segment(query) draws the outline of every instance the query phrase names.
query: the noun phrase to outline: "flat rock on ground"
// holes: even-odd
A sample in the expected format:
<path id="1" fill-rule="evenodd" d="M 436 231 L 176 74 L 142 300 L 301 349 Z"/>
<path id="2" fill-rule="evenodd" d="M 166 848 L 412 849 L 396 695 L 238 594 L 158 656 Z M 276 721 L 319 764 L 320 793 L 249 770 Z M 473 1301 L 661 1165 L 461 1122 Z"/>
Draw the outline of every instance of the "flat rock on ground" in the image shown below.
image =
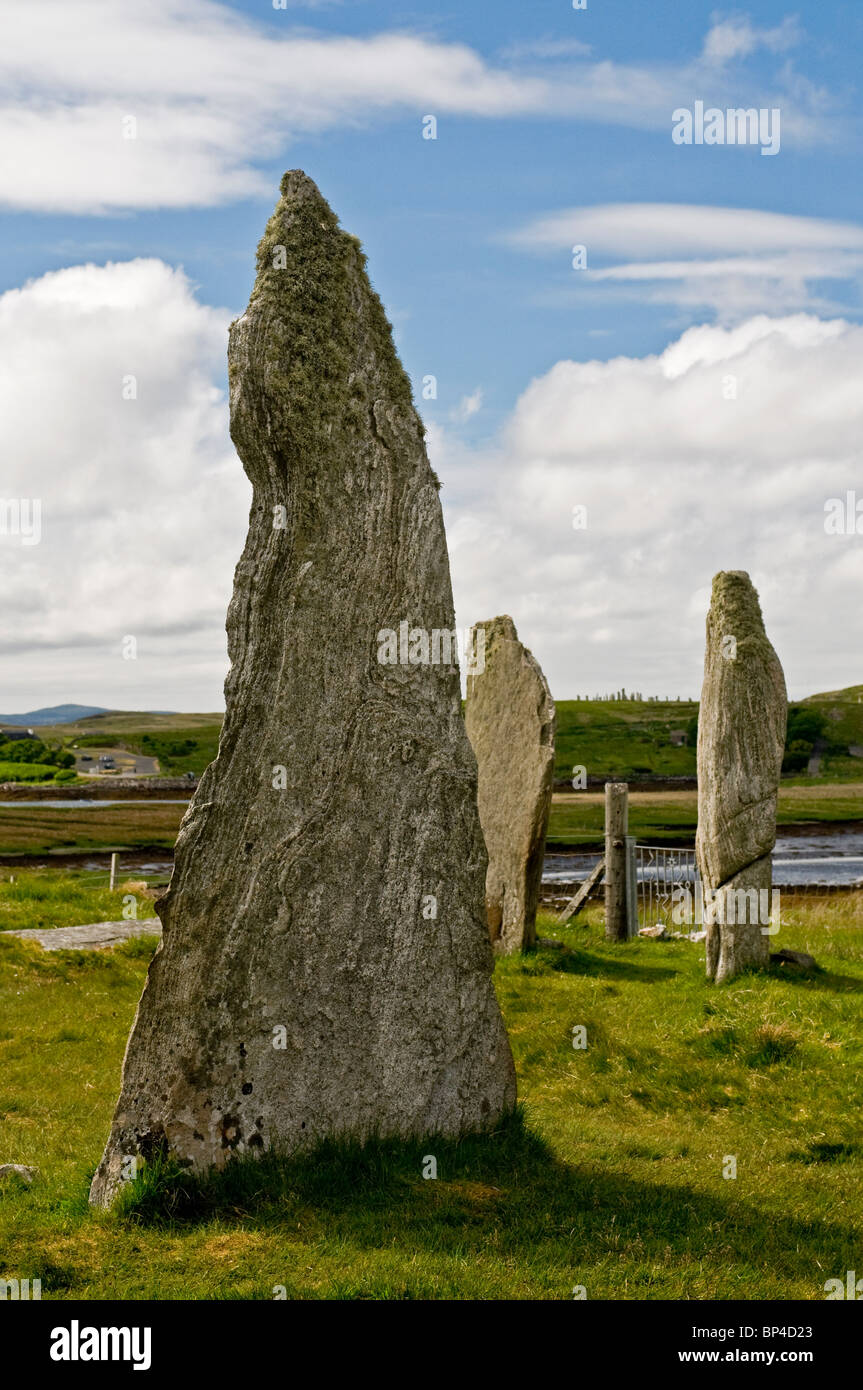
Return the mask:
<path id="1" fill-rule="evenodd" d="M 66 927 L 13 930 L 3 934 L 26 940 L 37 941 L 45 950 L 82 950 L 107 949 L 135 937 L 143 935 L 161 935 L 162 927 L 159 917 L 133 921 L 127 920 L 102 922 Z"/>

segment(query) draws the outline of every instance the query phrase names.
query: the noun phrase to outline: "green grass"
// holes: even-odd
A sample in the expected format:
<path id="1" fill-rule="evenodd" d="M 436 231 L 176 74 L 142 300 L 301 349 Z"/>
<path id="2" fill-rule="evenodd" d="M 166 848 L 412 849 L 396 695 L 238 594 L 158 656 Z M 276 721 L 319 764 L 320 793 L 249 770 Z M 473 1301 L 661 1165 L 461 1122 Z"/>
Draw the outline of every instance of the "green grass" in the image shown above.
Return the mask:
<path id="1" fill-rule="evenodd" d="M 629 831 L 644 844 L 694 844 L 697 822 L 697 791 L 674 790 L 665 792 L 632 791 L 629 797 Z M 811 781 L 803 785 L 783 785 L 779 792 L 777 822 L 779 830 L 795 826 L 826 826 L 852 821 L 863 821 L 863 783 L 813 785 Z M 604 792 L 590 791 L 554 794 L 547 836 L 548 848 L 557 849 L 601 845 L 604 833 Z"/>
<path id="2" fill-rule="evenodd" d="M 694 745 L 674 746 L 670 739 L 671 731 L 686 730 L 699 709 L 696 701 L 585 701 L 557 700 L 557 724 L 555 781 L 571 783 L 575 766 L 584 766 L 590 776 L 634 781 L 642 777 L 696 777 L 696 750 Z M 829 742 L 818 779 L 802 777 L 798 780 L 811 786 L 863 778 L 863 759 L 848 756 L 848 746 L 863 746 L 863 698 L 863 687 L 855 686 L 841 691 L 816 695 L 797 704 L 816 706 L 827 718 L 825 736 Z"/>
<path id="3" fill-rule="evenodd" d="M 656 844 L 694 841 L 697 818 L 697 798 L 695 793 L 674 792 L 670 793 L 629 793 L 629 833 L 636 835 L 642 843 Z M 547 835 L 548 849 L 575 848 L 583 845 L 600 846 L 604 835 L 604 796 L 602 792 L 586 792 L 554 795 Z"/>
<path id="4" fill-rule="evenodd" d="M 143 801 L 122 801 L 112 806 L 91 808 L 28 807 L 14 801 L 0 802 L 0 853 L 41 855 L 51 850 L 139 848 L 172 848 L 186 804 L 161 804 Z M 106 786 L 106 798 L 111 791 Z"/>
<path id="5" fill-rule="evenodd" d="M 585 766 L 588 775 L 612 779 L 633 780 L 645 775 L 694 777 L 696 773 L 695 747 L 673 745 L 670 740 L 671 731 L 684 730 L 698 710 L 696 702 L 577 701 L 556 701 L 557 721 L 554 776 L 556 781 L 571 783 L 575 766 Z"/>
<path id="6" fill-rule="evenodd" d="M 497 962 L 496 981 L 517 1063 L 522 1111 L 483 1139 L 331 1145 L 304 1159 L 242 1162 L 206 1184 L 157 1166 L 146 1171 L 113 1214 L 88 1210 L 87 1185 L 104 1143 L 119 1084 L 121 1057 L 146 968 L 140 941 L 110 953 L 44 953 L 0 937 L 0 1128 L 4 1160 L 36 1164 L 41 1174 L 30 1190 L 12 1182 L 0 1204 L 0 1273 L 43 1279 L 43 1298 L 270 1299 L 276 1285 L 301 1298 L 571 1298 L 574 1285 L 584 1285 L 590 1299 L 821 1299 L 825 1280 L 858 1267 L 863 1209 L 863 1125 L 859 1102 L 863 1044 L 859 1020 L 863 985 L 863 894 L 824 902 L 786 900 L 779 943 L 812 952 L 822 968 L 810 976 L 748 975 L 718 989 L 703 980 L 703 950 L 689 942 L 605 944 L 597 908 L 580 924 L 557 933 L 550 919 L 540 922 L 541 935 L 557 934 L 566 947 Z M 574 1025 L 587 1027 L 587 1050 L 570 1045 Z M 428 1153 L 439 1161 L 436 1181 L 421 1177 Z M 737 1159 L 737 1179 L 722 1178 L 728 1155 Z"/>
<path id="7" fill-rule="evenodd" d="M 863 760 L 848 755 L 847 748 L 852 745 L 863 747 L 863 686 L 854 686 L 839 691 L 817 694 L 802 702 L 803 706 L 814 705 L 827 717 L 825 735 L 830 745 L 823 758 L 820 776 L 817 780 L 845 781 L 859 779 L 863 773 Z"/>
<path id="8" fill-rule="evenodd" d="M 172 848 L 186 805 L 161 805 L 143 800 L 123 801 L 109 807 L 90 809 L 51 807 L 27 807 L 13 801 L 0 803 L 0 854 L 42 855 L 51 850 L 130 848 Z M 631 792 L 629 807 L 630 831 L 645 843 L 693 843 L 697 817 L 697 799 L 695 791 Z M 780 827 L 804 824 L 830 824 L 863 819 L 863 784 L 808 785 L 783 787 L 780 793 L 778 821 Z M 548 831 L 549 848 L 575 847 L 600 844 L 604 831 L 603 792 L 555 793 Z"/>
<path id="9" fill-rule="evenodd" d="M 674 746 L 669 739 L 673 730 L 686 730 L 698 709 L 697 701 L 582 701 L 557 700 L 556 782 L 570 784 L 575 766 L 584 766 L 589 776 L 634 781 L 641 777 L 696 777 L 695 746 Z M 119 747 L 140 755 L 158 756 L 163 773 L 177 775 L 190 770 L 200 775 L 216 755 L 221 721 L 220 714 L 154 714 L 116 711 L 67 724 L 40 729 L 40 737 L 68 745 L 74 742 L 80 747 Z M 836 750 L 825 754 L 817 783 L 863 778 L 863 760 L 850 757 L 845 750 L 850 745 L 863 745 L 863 687 L 857 686 L 840 691 L 815 695 L 800 703 L 817 705 L 828 716 L 827 733 Z M 194 746 L 186 751 L 177 751 L 179 746 L 191 742 Z"/>
<path id="10" fill-rule="evenodd" d="M 122 876 L 118 882 L 118 891 L 110 892 L 107 885 L 107 871 L 103 874 L 82 872 L 78 874 L 62 873 L 50 869 L 33 870 L 14 867 L 0 871 L 0 931 L 77 925 L 121 918 L 124 905 L 122 883 L 136 875 Z"/>
<path id="11" fill-rule="evenodd" d="M 53 781 L 60 769 L 53 765 L 37 763 L 23 763 L 8 761 L 0 761 L 0 782 L 28 782 L 39 783 L 47 781 Z"/>

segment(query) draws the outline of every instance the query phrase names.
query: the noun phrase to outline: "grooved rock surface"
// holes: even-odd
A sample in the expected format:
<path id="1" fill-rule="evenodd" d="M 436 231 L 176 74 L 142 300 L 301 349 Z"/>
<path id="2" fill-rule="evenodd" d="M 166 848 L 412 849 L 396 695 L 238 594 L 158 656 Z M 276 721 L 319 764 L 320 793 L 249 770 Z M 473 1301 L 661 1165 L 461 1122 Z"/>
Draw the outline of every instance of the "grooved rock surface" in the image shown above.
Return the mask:
<path id="1" fill-rule="evenodd" d="M 487 862 L 476 805 L 476 764 L 462 721 L 457 665 L 380 664 L 380 629 L 455 629 L 449 567 L 436 479 L 426 458 L 424 433 L 379 300 L 370 287 L 361 250 L 302 171 L 291 171 L 258 250 L 258 274 L 248 308 L 229 333 L 231 433 L 254 490 L 247 544 L 238 566 L 227 622 L 230 665 L 219 757 L 205 772 L 181 827 L 170 889 L 156 905 L 164 927 L 128 1044 L 120 1096 L 105 1153 L 92 1185 L 91 1202 L 109 1203 L 121 1180 L 123 1155 L 167 1153 L 197 1170 L 271 1147 L 287 1152 L 335 1136 L 457 1134 L 490 1126 L 515 1103 L 514 1068 L 494 989 L 482 898 Z"/>
<path id="2" fill-rule="evenodd" d="M 717 893 L 717 915 L 727 920 L 706 921 L 707 976 L 718 981 L 732 977 L 746 966 L 768 964 L 770 936 L 764 933 L 763 905 L 771 887 L 771 852 L 775 843 L 777 797 L 785 739 L 787 698 L 782 667 L 765 631 L 757 594 L 747 573 L 730 571 L 715 575 L 707 624 L 705 668 L 700 707 L 697 756 L 698 774 L 698 823 L 696 850 L 707 902 L 708 890 Z"/>
<path id="3" fill-rule="evenodd" d="M 511 617 L 501 616 L 474 627 L 471 650 L 478 653 L 478 632 L 484 631 L 484 670 L 468 676 L 465 718 L 468 735 L 476 755 L 479 773 L 478 801 L 481 824 L 489 856 L 486 884 L 486 910 L 490 937 L 495 949 L 504 954 L 535 945 L 536 919 L 553 782 L 556 716 L 554 702 L 539 664 L 519 640 Z"/>

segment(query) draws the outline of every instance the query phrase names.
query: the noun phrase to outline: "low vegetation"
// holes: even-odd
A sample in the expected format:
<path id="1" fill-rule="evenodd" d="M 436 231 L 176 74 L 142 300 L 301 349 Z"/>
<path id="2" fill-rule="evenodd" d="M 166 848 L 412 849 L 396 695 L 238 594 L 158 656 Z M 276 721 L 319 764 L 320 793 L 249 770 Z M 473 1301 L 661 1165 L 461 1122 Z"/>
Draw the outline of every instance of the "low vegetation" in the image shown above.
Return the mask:
<path id="1" fill-rule="evenodd" d="M 0 802 L 0 855 L 44 855 L 49 852 L 126 849 L 172 849 L 187 803 L 164 804 L 139 800 L 119 802 L 105 807 L 66 807 L 27 806 L 15 801 Z"/>
<path id="2" fill-rule="evenodd" d="M 779 794 L 777 819 L 779 831 L 794 826 L 827 827 L 855 821 L 863 822 L 863 783 L 809 784 L 782 786 Z M 643 844 L 693 845 L 697 825 L 697 794 L 695 790 L 633 791 L 629 798 L 629 829 Z M 553 800 L 547 839 L 549 849 L 558 850 L 601 846 L 604 833 L 604 795 L 602 791 L 591 790 L 582 792 L 556 793 Z"/>
<path id="3" fill-rule="evenodd" d="M 695 777 L 698 703 L 690 701 L 638 701 L 628 699 L 605 701 L 557 701 L 558 723 L 555 769 L 556 783 L 571 782 L 574 769 L 582 765 L 590 777 L 636 781 L 642 778 Z M 817 696 L 790 706 L 783 771 L 788 777 L 805 773 L 814 753 L 821 757 L 818 781 L 859 779 L 863 773 L 863 760 L 848 750 L 863 748 L 863 687 L 851 687 L 846 690 Z"/>
<path id="4" fill-rule="evenodd" d="M 698 702 L 683 699 L 641 700 L 625 698 L 610 700 L 561 700 L 557 702 L 558 725 L 556 746 L 555 779 L 559 785 L 571 783 L 574 768 L 585 767 L 590 778 L 636 781 L 642 778 L 695 778 Z M 217 714 L 167 714 L 114 711 L 42 730 L 43 737 L 68 749 L 73 742 L 80 748 L 112 746 L 139 755 L 157 757 L 162 773 L 176 776 L 190 771 L 199 776 L 216 755 L 222 718 Z M 820 781 L 855 779 L 863 774 L 863 761 L 850 753 L 849 748 L 863 748 L 863 686 L 816 695 L 790 707 L 785 769 L 786 776 L 804 773 L 817 741 L 823 742 Z"/>
<path id="5" fill-rule="evenodd" d="M 124 891 L 121 884 L 114 893 L 108 889 L 108 871 L 58 872 L 55 868 L 35 869 L 13 867 L 0 869 L 0 932 L 12 930 L 67 926 L 118 919 L 122 916 Z"/>
<path id="6" fill-rule="evenodd" d="M 0 731 L 0 781 L 13 782 L 34 782 L 75 780 L 74 756 L 59 745 L 53 746 L 38 738 L 8 738 Z"/>
<path id="7" fill-rule="evenodd" d="M 522 1110 L 493 1135 L 467 1141 L 329 1145 L 305 1159 L 242 1162 L 206 1184 L 157 1166 L 145 1171 L 114 1214 L 89 1211 L 88 1182 L 107 1135 L 126 1040 L 153 943 L 137 941 L 108 953 L 45 952 L 0 935 L 0 1127 L 3 1159 L 37 1165 L 41 1172 L 31 1188 L 10 1181 L 0 1202 L 0 1273 L 42 1279 L 43 1298 L 271 1299 L 277 1293 L 306 1298 L 570 1298 L 580 1285 L 591 1299 L 821 1299 L 825 1281 L 859 1265 L 863 1188 L 863 1133 L 858 1096 L 863 1044 L 859 1023 L 863 973 L 863 894 L 821 901 L 787 899 L 779 943 L 813 953 L 820 966 L 813 974 L 745 975 L 721 988 L 704 982 L 703 949 L 689 942 L 605 944 L 598 908 L 563 931 L 541 919 L 540 933 L 563 944 L 497 963 L 496 982 L 517 1062 Z M 422 1178 L 429 1154 L 437 1159 L 437 1179 Z M 572 1047 L 576 1027 L 586 1028 L 586 1049 Z"/>
<path id="8" fill-rule="evenodd" d="M 695 702 L 562 700 L 556 702 L 557 722 L 554 781 L 571 783 L 575 767 L 585 767 L 589 776 L 634 781 L 641 777 L 695 777 L 695 742 L 679 746 L 672 742 L 672 733 L 685 735 L 699 708 Z"/>

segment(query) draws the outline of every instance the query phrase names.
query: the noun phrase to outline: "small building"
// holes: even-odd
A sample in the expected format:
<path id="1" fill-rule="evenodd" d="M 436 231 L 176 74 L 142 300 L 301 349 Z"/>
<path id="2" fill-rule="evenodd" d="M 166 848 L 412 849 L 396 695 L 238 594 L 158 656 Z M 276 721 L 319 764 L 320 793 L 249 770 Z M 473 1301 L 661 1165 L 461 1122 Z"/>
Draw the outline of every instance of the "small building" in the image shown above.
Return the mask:
<path id="1" fill-rule="evenodd" d="M 4 728 L 0 729 L 0 736 L 7 741 L 13 741 L 27 739 L 31 739 L 36 737 L 33 729 L 26 729 L 19 726 Z"/>
<path id="2" fill-rule="evenodd" d="M 673 746 L 685 746 L 687 741 L 687 735 L 685 730 L 675 730 L 670 732 L 670 741 Z"/>

